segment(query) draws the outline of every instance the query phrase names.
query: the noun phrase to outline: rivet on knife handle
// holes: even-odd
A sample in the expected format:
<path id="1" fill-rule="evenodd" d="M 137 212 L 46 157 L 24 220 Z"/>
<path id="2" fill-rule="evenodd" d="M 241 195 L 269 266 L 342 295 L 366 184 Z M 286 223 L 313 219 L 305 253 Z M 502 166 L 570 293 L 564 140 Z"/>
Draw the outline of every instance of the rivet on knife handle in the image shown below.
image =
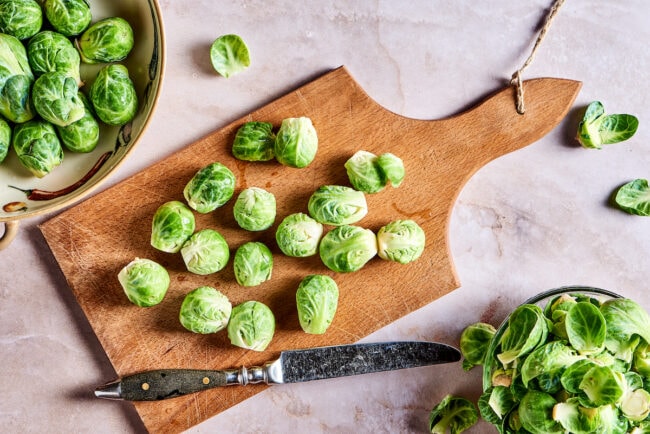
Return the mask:
<path id="1" fill-rule="evenodd" d="M 167 369 L 147 371 L 123 377 L 119 380 L 99 387 L 95 391 L 95 395 L 101 398 L 140 401 L 153 401 L 166 399 L 202 391 L 222 386 L 264 383 L 269 384 L 282 382 L 273 367 L 274 363 L 267 363 L 263 366 L 226 370 L 205 370 Z"/>

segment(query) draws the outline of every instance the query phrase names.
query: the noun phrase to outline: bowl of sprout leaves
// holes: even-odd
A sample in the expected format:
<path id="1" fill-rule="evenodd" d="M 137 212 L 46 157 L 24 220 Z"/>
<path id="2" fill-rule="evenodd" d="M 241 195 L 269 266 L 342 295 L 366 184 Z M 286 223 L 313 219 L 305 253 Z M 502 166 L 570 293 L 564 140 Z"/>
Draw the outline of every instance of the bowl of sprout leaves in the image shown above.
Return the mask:
<path id="1" fill-rule="evenodd" d="M 0 249 L 6 247 L 16 233 L 20 220 L 54 211 L 77 202 L 96 188 L 127 156 L 142 136 L 156 106 L 164 69 L 164 41 L 160 10 L 156 0 L 106 0 L 89 2 L 84 0 L 0 0 L 0 222 L 5 227 L 0 229 Z"/>
<path id="2" fill-rule="evenodd" d="M 593 287 L 569 286 L 544 292 L 526 301 L 513 310 L 498 329 L 482 323 L 473 324 L 464 330 L 461 339 L 465 368 L 483 364 L 483 393 L 478 402 L 479 416 L 495 426 L 499 433 L 629 433 L 638 434 L 650 432 L 650 315 L 639 303 L 609 291 Z"/>

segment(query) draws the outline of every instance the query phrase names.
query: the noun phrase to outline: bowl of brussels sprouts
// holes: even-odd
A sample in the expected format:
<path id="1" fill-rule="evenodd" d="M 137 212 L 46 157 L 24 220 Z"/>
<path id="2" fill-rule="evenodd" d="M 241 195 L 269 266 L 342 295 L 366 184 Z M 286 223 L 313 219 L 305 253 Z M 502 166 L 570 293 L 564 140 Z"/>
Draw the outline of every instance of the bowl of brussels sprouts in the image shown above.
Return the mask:
<path id="1" fill-rule="evenodd" d="M 496 426 L 500 432 L 561 433 L 612 433 L 643 432 L 650 428 L 650 314 L 636 302 L 609 291 L 593 287 L 571 286 L 551 290 L 535 296 L 514 309 L 498 329 L 491 328 L 486 324 L 478 323 L 465 330 L 463 336 L 467 363 L 483 364 L 483 393 L 478 402 L 481 417 Z M 479 349 L 482 345 L 486 350 L 481 358 L 478 352 L 472 355 L 468 348 Z"/>
<path id="2" fill-rule="evenodd" d="M 90 2 L 86 0 L 0 0 L 0 225 L 0 249 L 5 248 L 17 233 L 20 220 L 54 211 L 77 202 L 90 193 L 116 169 L 142 137 L 156 106 L 164 71 L 164 43 L 161 14 L 156 0 L 107 0 Z"/>

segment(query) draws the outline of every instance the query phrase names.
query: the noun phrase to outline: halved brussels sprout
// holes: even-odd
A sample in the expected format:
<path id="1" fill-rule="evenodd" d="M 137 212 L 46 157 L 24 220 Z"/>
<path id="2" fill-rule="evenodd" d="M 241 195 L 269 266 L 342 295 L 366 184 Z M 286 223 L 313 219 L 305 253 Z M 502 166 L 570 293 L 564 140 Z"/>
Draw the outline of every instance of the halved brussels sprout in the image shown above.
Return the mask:
<path id="1" fill-rule="evenodd" d="M 313 193 L 308 202 L 308 209 L 310 216 L 320 223 L 330 225 L 336 225 L 353 224 L 360 220 L 367 214 L 368 210 L 367 204 L 364 193 L 345 186 L 329 185 L 320 187 Z"/>
<path id="2" fill-rule="evenodd" d="M 208 334 L 215 333 L 226 328 L 232 311 L 232 305 L 228 298 L 222 293 L 214 288 L 207 286 L 203 286 L 195 289 L 190 292 L 185 296 L 180 308 L 179 317 L 180 322 L 186 329 L 195 333 L 204 334 Z"/>
<path id="3" fill-rule="evenodd" d="M 232 171 L 220 163 L 216 162 L 208 165 L 200 169 L 186 185 L 183 192 L 185 199 L 190 207 L 200 213 L 208 213 L 224 205 L 233 196 L 235 187 L 235 177 Z"/>
<path id="4" fill-rule="evenodd" d="M 242 191 L 239 195 L 234 205 L 233 211 L 235 219 L 241 228 L 251 231 L 259 231 L 267 229 L 274 223 L 276 214 L 276 200 L 273 194 L 263 189 L 256 187 L 250 187 Z"/>
<path id="5" fill-rule="evenodd" d="M 20 40 L 26 39 L 34 35 L 39 32 L 43 23 L 43 16 L 41 7 L 37 1 L 33 0 L 0 0 L 0 32 L 13 36 Z"/>
<path id="6" fill-rule="evenodd" d="M 76 36 L 85 30 L 90 25 L 92 18 L 90 7 L 86 0 L 45 0 L 43 5 L 45 14 L 49 22 L 56 31 L 66 36 Z"/>
<path id="7" fill-rule="evenodd" d="M 250 64 L 250 56 L 248 48 L 240 36 L 231 34 L 218 37 L 211 46 L 210 53 L 211 62 L 215 70 L 221 75 L 227 78 L 246 69 Z"/>
<path id="8" fill-rule="evenodd" d="M 274 158 L 274 151 L 275 135 L 272 130 L 272 124 L 265 122 L 247 122 L 238 129 L 233 142 L 232 151 L 235 158 L 246 161 L 267 161 Z"/>
<path id="9" fill-rule="evenodd" d="M 407 219 L 405 220 L 396 220 L 384 226 L 377 232 L 378 252 L 378 256 L 383 259 L 393 261 L 404 264 L 417 260 L 424 251 L 425 243 L 425 233 L 421 227 L 413 220 Z"/>
<path id="10" fill-rule="evenodd" d="M 15 125 L 13 133 L 12 144 L 21 164 L 37 177 L 42 178 L 63 162 L 63 151 L 60 142 L 53 125 L 47 122 L 40 120 L 33 120 L 24 123 Z"/>
<path id="11" fill-rule="evenodd" d="M 256 286 L 270 279 L 272 275 L 273 261 L 272 253 L 265 244 L 258 242 L 246 242 L 239 247 L 236 251 L 233 262 L 235 278 L 240 285 L 245 286 Z"/>
<path id="12" fill-rule="evenodd" d="M 6 119 L 15 123 L 22 123 L 32 119 L 35 115 L 32 104 L 31 93 L 31 88 L 34 81 L 34 77 L 29 64 L 25 47 L 20 41 L 11 35 L 0 33 L 0 114 Z"/>
<path id="13" fill-rule="evenodd" d="M 378 156 L 376 163 L 384 174 L 386 180 L 389 181 L 394 188 L 399 187 L 403 181 L 405 176 L 405 170 L 403 160 L 391 153 L 384 153 Z"/>
<path id="14" fill-rule="evenodd" d="M 0 118 L 0 163 L 2 163 L 6 157 L 8 153 L 11 142 L 12 130 L 8 123 L 4 119 Z"/>
<path id="15" fill-rule="evenodd" d="M 29 63 L 33 73 L 37 76 L 49 72 L 61 72 L 74 78 L 79 86 L 83 85 L 80 76 L 80 56 L 70 40 L 61 34 L 53 31 L 42 31 L 30 39 L 27 48 L 27 52 Z"/>
<path id="16" fill-rule="evenodd" d="M 95 80 L 90 89 L 89 97 L 96 114 L 105 124 L 121 126 L 129 122 L 134 118 L 138 108 L 138 98 L 127 68 L 120 64 L 112 64 L 102 68 L 97 75 Z"/>
<path id="17" fill-rule="evenodd" d="M 120 270 L 118 274 L 118 279 L 128 299 L 134 304 L 141 307 L 149 307 L 159 304 L 163 299 L 166 294 L 170 284 L 170 278 L 168 272 L 163 266 L 152 260 L 143 258 L 136 258 Z"/>
<path id="18" fill-rule="evenodd" d="M 276 233 L 276 241 L 280 249 L 285 255 L 293 257 L 305 257 L 317 254 L 319 243 L 323 234 L 323 225 L 307 215 L 303 213 L 294 213 L 284 218 L 278 227 Z"/>
<path id="19" fill-rule="evenodd" d="M 296 299 L 299 322 L 304 332 L 311 334 L 324 334 L 329 327 L 335 315 L 338 304 L 339 292 L 337 284 L 331 277 L 324 275 L 308 275 L 300 283 L 296 293 Z"/>
<path id="20" fill-rule="evenodd" d="M 96 63 L 107 63 L 120 61 L 126 58 L 132 49 L 134 44 L 134 40 L 133 31 L 128 21 L 120 17 L 109 17 L 96 22 L 86 29 L 76 41 L 76 45 L 83 62 L 91 64 Z"/>
<path id="21" fill-rule="evenodd" d="M 63 145 L 69 151 L 81 153 L 87 153 L 93 151 L 99 143 L 100 127 L 92 112 L 90 105 L 83 93 L 79 91 L 78 96 L 83 101 L 85 110 L 82 118 L 64 127 L 55 126 Z"/>
<path id="22" fill-rule="evenodd" d="M 77 81 L 72 77 L 64 73 L 55 71 L 42 74 L 34 83 L 32 91 L 32 97 L 34 106 L 39 115 L 45 120 L 55 125 L 62 126 L 66 126 L 82 118 L 85 113 L 84 101 L 80 99 L 79 94 Z"/>
<path id="23" fill-rule="evenodd" d="M 201 275 L 211 274 L 220 271 L 226 266 L 230 256 L 229 247 L 224 237 L 218 231 L 211 229 L 203 229 L 194 233 L 183 245 L 180 251 L 187 268 L 190 272 Z"/>
<path id="24" fill-rule="evenodd" d="M 264 351 L 270 343 L 273 337 L 275 330 L 275 318 L 270 308 L 261 302 L 257 301 L 247 301 L 238 305 L 233 308 L 227 328 L 228 336 L 233 345 L 246 349 L 257 351 Z"/>
<path id="25" fill-rule="evenodd" d="M 322 238 L 319 248 L 319 252 L 322 262 L 331 270 L 337 272 L 351 272 L 359 270 L 371 259 L 377 254 L 377 242 L 375 234 L 370 230 L 356 226 L 346 225 L 335 227 Z"/>
<path id="26" fill-rule="evenodd" d="M 160 206 L 154 214 L 152 222 L 151 245 L 155 248 L 162 251 L 170 253 L 177 253 L 194 232 L 195 228 L 195 219 L 191 210 L 181 202 L 177 201 L 169 201 Z"/>
<path id="27" fill-rule="evenodd" d="M 318 136 L 310 118 L 306 117 L 284 119 L 277 133 L 274 148 L 275 158 L 282 164 L 290 167 L 299 168 L 303 168 L 309 165 L 315 158 L 318 148 Z"/>

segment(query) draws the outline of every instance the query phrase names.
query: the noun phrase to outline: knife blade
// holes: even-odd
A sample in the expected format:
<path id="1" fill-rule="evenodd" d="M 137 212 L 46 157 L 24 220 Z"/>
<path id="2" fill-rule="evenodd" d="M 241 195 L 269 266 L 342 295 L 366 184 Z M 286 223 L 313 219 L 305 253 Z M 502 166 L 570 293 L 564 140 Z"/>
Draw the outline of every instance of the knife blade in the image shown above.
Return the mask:
<path id="1" fill-rule="evenodd" d="M 256 384 L 256 383 L 277 384 L 295 383 L 432 365 L 459 361 L 461 357 L 459 350 L 443 343 L 420 341 L 399 341 L 397 342 L 365 343 L 282 351 L 278 359 L 259 366 L 220 370 L 174 369 L 162 369 L 141 372 L 126 376 L 95 389 L 95 394 L 98 398 L 137 401 L 154 401 L 168 399 L 222 386 Z"/>

